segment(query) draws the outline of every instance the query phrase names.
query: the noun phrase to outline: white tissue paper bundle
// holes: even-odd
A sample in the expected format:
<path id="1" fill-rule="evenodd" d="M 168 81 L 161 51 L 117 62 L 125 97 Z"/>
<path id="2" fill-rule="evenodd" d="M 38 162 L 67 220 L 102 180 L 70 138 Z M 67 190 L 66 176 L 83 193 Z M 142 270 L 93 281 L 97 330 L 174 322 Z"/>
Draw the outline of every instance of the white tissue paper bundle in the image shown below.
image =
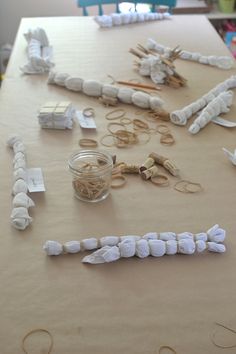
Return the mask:
<path id="1" fill-rule="evenodd" d="M 35 205 L 32 199 L 27 195 L 28 189 L 27 181 L 26 161 L 26 157 L 25 148 L 23 143 L 21 137 L 17 135 L 12 135 L 7 141 L 7 145 L 12 148 L 14 153 L 13 164 L 13 177 L 14 183 L 12 189 L 12 194 L 14 195 L 13 202 L 13 209 L 10 217 L 12 226 L 19 230 L 23 230 L 32 223 L 32 219 L 29 215 L 28 210 L 31 207 Z"/>
<path id="2" fill-rule="evenodd" d="M 194 121 L 192 125 L 189 128 L 189 132 L 192 134 L 196 134 L 210 122 L 215 118 L 219 116 L 222 113 L 226 113 L 229 111 L 229 107 L 232 105 L 233 99 L 233 92 L 231 91 L 227 91 L 221 93 L 215 98 L 211 101 L 208 104 Z"/>
<path id="3" fill-rule="evenodd" d="M 186 125 L 188 120 L 192 115 L 196 113 L 202 109 L 206 106 L 220 94 L 228 90 L 236 87 L 236 75 L 230 77 L 230 78 L 219 84 L 207 93 L 197 100 L 191 103 L 182 109 L 181 110 L 177 110 L 173 112 L 170 114 L 170 118 L 171 122 L 177 125 Z"/>
<path id="4" fill-rule="evenodd" d="M 45 31 L 41 28 L 37 28 L 35 29 L 29 29 L 27 33 L 24 34 L 28 45 L 27 50 L 28 59 L 28 63 L 19 68 L 26 74 L 41 74 L 49 71 L 55 64 L 51 61 L 52 57 L 52 48 L 49 44 L 49 41 Z"/>
<path id="5" fill-rule="evenodd" d="M 94 19 L 95 21 L 100 27 L 107 28 L 114 26 L 126 25 L 127 24 L 138 22 L 142 22 L 158 20 L 170 19 L 171 17 L 170 13 L 167 12 L 163 13 L 145 13 L 132 12 L 128 13 L 114 13 L 110 15 L 95 16 Z"/>
<path id="6" fill-rule="evenodd" d="M 67 101 L 63 102 L 48 102 L 43 105 L 40 110 L 38 116 L 38 121 L 40 125 L 42 128 L 55 129 L 72 129 L 73 125 L 73 120 L 75 112 L 75 110 L 72 105 L 71 102 L 65 102 Z"/>
<path id="7" fill-rule="evenodd" d="M 66 87 L 67 89 L 79 92 L 81 91 L 85 94 L 89 96 L 96 97 L 101 97 L 103 94 L 109 97 L 116 98 L 121 102 L 129 104 L 133 104 L 138 107 L 143 108 L 155 110 L 163 106 L 164 102 L 158 97 L 154 97 L 146 93 L 128 88 L 122 88 L 107 84 L 103 84 L 96 80 L 84 80 L 77 77 L 73 77 L 68 74 L 64 73 L 60 73 L 50 72 L 48 80 L 48 84 L 54 84 Z"/>
<path id="8" fill-rule="evenodd" d="M 43 248 L 48 256 L 57 256 L 66 253 L 77 253 L 81 251 L 92 250 L 98 248 L 98 250 L 91 254 L 83 258 L 82 262 L 96 264 L 100 263 L 111 262 L 120 258 L 127 258 L 135 256 L 139 258 L 145 258 L 149 256 L 157 257 L 161 257 L 165 255 L 174 255 L 178 253 L 189 255 L 202 252 L 207 249 L 212 252 L 223 253 L 226 251 L 225 247 L 222 243 L 225 239 L 226 233 L 224 229 L 220 228 L 218 223 L 205 232 L 194 234 L 189 232 L 185 232 L 177 234 L 173 232 L 163 232 L 159 233 L 153 232 L 149 232 L 141 237 L 137 235 L 113 236 L 106 236 L 99 239 L 93 237 L 81 240 L 82 241 L 68 241 L 63 245 L 56 241 L 49 240 L 44 244 Z"/>
<path id="9" fill-rule="evenodd" d="M 191 52 L 185 50 L 181 50 L 179 57 L 180 59 L 198 62 L 202 64 L 213 66 L 215 66 L 221 69 L 225 69 L 226 70 L 232 68 L 232 67 L 234 63 L 231 57 L 227 56 L 217 56 L 213 55 L 209 56 L 202 55 L 201 53 Z M 163 55 L 168 58 L 170 56 L 171 52 L 171 48 L 158 43 L 154 40 L 150 38 L 149 38 L 147 42 L 147 47 L 148 49 L 156 51 L 158 53 Z"/>

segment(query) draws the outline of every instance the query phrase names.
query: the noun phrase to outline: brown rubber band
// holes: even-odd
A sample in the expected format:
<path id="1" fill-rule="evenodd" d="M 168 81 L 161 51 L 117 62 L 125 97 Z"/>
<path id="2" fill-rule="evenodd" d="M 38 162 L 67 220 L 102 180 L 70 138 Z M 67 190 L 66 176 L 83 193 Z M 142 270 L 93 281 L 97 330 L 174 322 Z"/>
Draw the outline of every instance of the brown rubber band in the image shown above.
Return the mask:
<path id="1" fill-rule="evenodd" d="M 163 347 L 162 345 L 159 349 L 158 353 L 161 354 L 162 351 L 166 349 L 171 351 L 172 353 L 177 354 L 177 353 L 172 347 L 165 345 Z"/>
<path id="2" fill-rule="evenodd" d="M 166 134 L 170 133 L 170 131 L 168 127 L 164 124 L 159 124 L 156 129 L 158 133 L 162 134 Z"/>
<path id="3" fill-rule="evenodd" d="M 112 188 L 119 188 L 123 187 L 126 183 L 126 179 L 125 176 L 118 174 L 120 175 L 112 175 L 111 189 Z M 115 180 L 119 180 L 122 181 L 118 184 L 112 182 Z"/>
<path id="4" fill-rule="evenodd" d="M 108 134 L 104 135 L 100 140 L 100 143 L 104 146 L 109 147 L 113 147 L 117 144 L 116 143 L 114 140 L 114 135 L 112 134 Z M 104 143 L 104 140 L 109 137 L 112 137 L 113 139 L 113 143 L 109 145 L 109 144 Z"/>
<path id="5" fill-rule="evenodd" d="M 117 109 L 113 110 L 109 112 L 105 115 L 105 118 L 108 120 L 113 120 L 118 119 L 124 117 L 126 112 L 125 113 L 124 109 Z M 114 113 L 119 113 L 120 111 L 120 114 L 114 116 Z"/>
<path id="6" fill-rule="evenodd" d="M 165 134 L 161 135 L 160 142 L 161 144 L 166 145 L 173 145 L 175 142 L 173 135 L 170 133 Z"/>
<path id="7" fill-rule="evenodd" d="M 169 184 L 169 180 L 167 176 L 162 174 L 158 174 L 158 175 L 151 177 L 150 179 L 152 183 L 158 186 L 168 186 Z"/>
<path id="8" fill-rule="evenodd" d="M 120 119 L 120 123 L 124 125 L 128 125 L 132 123 L 132 119 L 127 117 L 124 117 Z"/>
<path id="9" fill-rule="evenodd" d="M 236 347 L 236 344 L 230 345 L 226 345 L 217 343 L 215 340 L 216 332 L 211 336 L 211 340 L 214 345 L 219 348 L 225 349 L 232 348 Z M 235 334 L 236 334 L 236 331 L 235 330 L 220 323 L 214 323 L 217 325 L 220 327 L 221 327 Z"/>
<path id="10" fill-rule="evenodd" d="M 113 126 L 117 126 L 122 127 L 126 132 L 126 128 L 125 124 L 117 122 L 111 122 L 107 125 L 107 129 L 109 132 L 110 133 L 114 135 L 116 134 L 116 131 L 112 131 L 111 128 Z"/>
<path id="11" fill-rule="evenodd" d="M 50 339 L 50 343 L 49 348 L 47 353 L 45 352 L 46 354 L 50 354 L 52 352 L 53 346 L 54 342 L 53 344 L 53 339 L 52 335 L 48 330 L 39 328 L 40 329 L 36 329 L 32 330 L 26 334 L 22 340 L 22 350 L 23 350 L 25 354 L 28 354 L 28 352 L 25 348 L 25 342 L 28 337 L 33 334 L 38 332 L 42 332 L 47 334 L 48 335 Z"/>
<path id="12" fill-rule="evenodd" d="M 145 144 L 149 142 L 151 138 L 151 136 L 149 132 L 147 131 L 137 131 L 137 133 L 136 133 L 138 138 L 138 142 L 141 144 Z M 142 135 L 146 135 L 147 137 L 147 139 L 143 141 L 140 141 L 139 136 Z"/>
<path id="13" fill-rule="evenodd" d="M 134 129 L 139 128 L 137 129 L 141 128 L 139 129 L 145 129 L 145 130 L 149 129 L 149 127 L 147 123 L 139 119 L 133 119 L 133 121 Z"/>
<path id="14" fill-rule="evenodd" d="M 175 183 L 174 188 L 176 190 L 183 193 L 196 193 L 202 191 L 203 189 L 200 183 L 197 183 L 186 180 L 180 180 Z M 197 189 L 191 189 L 190 185 L 191 186 L 197 187 Z"/>
<path id="15" fill-rule="evenodd" d="M 97 141 L 93 139 L 87 138 L 82 138 L 84 139 L 80 139 L 79 142 L 78 142 L 81 147 L 97 147 L 98 145 Z"/>

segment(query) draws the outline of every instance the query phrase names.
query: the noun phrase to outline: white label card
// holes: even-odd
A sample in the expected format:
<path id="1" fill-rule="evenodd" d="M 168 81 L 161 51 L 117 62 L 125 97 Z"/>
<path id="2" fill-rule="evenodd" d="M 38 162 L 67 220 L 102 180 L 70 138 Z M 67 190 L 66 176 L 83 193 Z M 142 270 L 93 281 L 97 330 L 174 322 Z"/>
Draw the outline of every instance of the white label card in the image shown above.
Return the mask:
<path id="1" fill-rule="evenodd" d="M 27 183 L 30 194 L 32 192 L 43 192 L 45 191 L 44 178 L 43 180 L 42 169 L 40 168 L 29 168 L 31 169 L 27 169 Z"/>
<path id="2" fill-rule="evenodd" d="M 83 115 L 82 111 L 76 111 L 76 116 L 81 127 L 87 129 L 96 129 L 96 124 L 93 118 L 91 117 L 87 117 Z"/>

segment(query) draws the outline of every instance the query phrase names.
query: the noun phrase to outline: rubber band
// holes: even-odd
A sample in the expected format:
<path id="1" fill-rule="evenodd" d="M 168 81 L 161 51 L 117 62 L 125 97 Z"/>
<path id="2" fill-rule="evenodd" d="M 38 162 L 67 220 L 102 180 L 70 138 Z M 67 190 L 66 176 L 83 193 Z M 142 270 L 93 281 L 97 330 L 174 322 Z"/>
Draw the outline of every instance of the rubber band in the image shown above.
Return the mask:
<path id="1" fill-rule="evenodd" d="M 134 129 L 139 128 L 137 129 L 141 128 L 139 129 L 145 129 L 145 130 L 149 129 L 149 127 L 147 123 L 139 119 L 133 119 L 133 121 Z"/>
<path id="2" fill-rule="evenodd" d="M 138 142 L 141 144 L 145 144 L 149 142 L 151 138 L 150 133 L 147 131 L 139 131 L 136 133 L 138 137 Z M 140 141 L 139 136 L 141 135 L 145 135 L 146 133 L 147 139 L 143 141 Z"/>
<path id="3" fill-rule="evenodd" d="M 126 132 L 126 126 L 124 124 L 117 122 L 111 122 L 107 125 L 107 129 L 111 134 L 115 135 L 117 133 L 113 131 L 111 129 L 112 126 L 117 126 L 122 127 Z"/>
<path id="4" fill-rule="evenodd" d="M 84 116 L 88 118 L 93 117 L 95 116 L 95 112 L 93 108 L 89 107 L 84 109 L 83 110 L 82 112 L 83 116 Z"/>
<path id="5" fill-rule="evenodd" d="M 161 346 L 158 351 L 159 354 L 161 354 L 162 351 L 166 349 L 170 350 L 172 353 L 177 354 L 177 352 L 175 351 L 176 350 L 171 347 L 166 345 L 162 346 Z"/>
<path id="6" fill-rule="evenodd" d="M 114 147 L 116 144 L 114 140 L 114 135 L 112 134 L 108 134 L 104 135 L 100 140 L 100 142 L 103 146 L 110 147 Z M 104 140 L 108 137 L 112 137 L 113 139 L 113 143 L 109 145 L 105 143 L 104 144 Z"/>
<path id="7" fill-rule="evenodd" d="M 187 193 L 196 193 L 202 191 L 203 189 L 200 183 L 189 182 L 184 188 L 189 192 Z M 192 185 L 193 189 L 191 189 L 190 185 L 191 187 Z M 196 187 L 196 189 L 193 188 Z"/>
<path id="8" fill-rule="evenodd" d="M 226 345 L 220 344 L 215 341 L 216 332 L 211 336 L 211 340 L 214 345 L 219 348 L 225 349 L 232 348 L 236 347 L 236 344 L 230 345 Z M 235 334 L 236 334 L 236 330 L 234 330 L 231 328 L 224 325 L 220 323 L 214 323 L 217 325 L 220 327 L 221 327 Z"/>
<path id="9" fill-rule="evenodd" d="M 25 354 L 28 354 L 28 352 L 25 348 L 25 342 L 27 338 L 31 335 L 35 333 L 40 332 L 46 333 L 49 337 L 50 339 L 50 343 L 49 348 L 47 352 L 48 353 L 44 352 L 46 353 L 44 354 L 50 354 L 52 351 L 54 342 L 53 344 L 53 337 L 52 335 L 48 330 L 39 328 L 40 329 L 36 329 L 32 330 L 26 334 L 22 340 L 22 350 L 23 350 Z"/>
<path id="10" fill-rule="evenodd" d="M 79 142 L 78 142 L 81 147 L 97 147 L 98 145 L 97 141 L 93 139 L 87 138 L 82 138 L 84 139 L 80 139 Z"/>
<path id="11" fill-rule="evenodd" d="M 162 134 L 166 134 L 170 133 L 170 131 L 168 127 L 164 124 L 159 124 L 156 129 L 158 133 Z"/>
<path id="12" fill-rule="evenodd" d="M 174 188 L 176 190 L 183 193 L 196 193 L 202 191 L 203 189 L 200 183 L 197 183 L 186 180 L 180 180 L 175 183 Z M 197 187 L 197 189 L 191 189 L 190 185 L 191 186 Z M 182 185 L 182 189 L 181 187 Z"/>
<path id="13" fill-rule="evenodd" d="M 136 115 L 141 115 L 145 113 L 144 109 L 143 111 L 141 110 L 137 110 L 133 113 Z"/>
<path id="14" fill-rule="evenodd" d="M 160 139 L 160 143 L 164 145 L 168 145 L 169 146 L 174 144 L 175 142 L 175 140 L 172 134 L 170 133 L 166 133 L 168 134 L 162 134 Z"/>
<path id="15" fill-rule="evenodd" d="M 108 120 L 113 120 L 118 119 L 124 117 L 126 112 L 125 113 L 124 109 L 117 109 L 113 110 L 109 112 L 105 115 L 105 118 Z M 120 111 L 120 114 L 114 116 L 114 113 L 119 113 Z"/>
<path id="16" fill-rule="evenodd" d="M 119 188 L 123 187 L 126 183 L 126 178 L 122 175 L 112 175 L 111 189 L 112 188 Z M 116 184 L 117 183 L 113 183 L 114 180 L 120 180 L 120 183 Z"/>
<path id="17" fill-rule="evenodd" d="M 131 124 L 133 120 L 132 119 L 127 117 L 124 117 L 120 119 L 120 123 L 126 125 L 127 125 Z"/>
<path id="18" fill-rule="evenodd" d="M 158 174 L 158 175 L 151 177 L 150 179 L 153 184 L 160 186 L 168 186 L 169 184 L 169 180 L 167 176 L 162 174 Z"/>

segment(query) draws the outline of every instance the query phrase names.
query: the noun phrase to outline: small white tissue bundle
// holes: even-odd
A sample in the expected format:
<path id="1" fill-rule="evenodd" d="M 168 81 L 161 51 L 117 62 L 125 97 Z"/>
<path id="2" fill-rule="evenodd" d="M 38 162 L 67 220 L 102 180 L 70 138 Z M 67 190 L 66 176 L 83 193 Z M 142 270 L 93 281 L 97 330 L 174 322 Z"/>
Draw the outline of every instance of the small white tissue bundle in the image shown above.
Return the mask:
<path id="1" fill-rule="evenodd" d="M 139 70 L 139 74 L 143 76 L 150 76 L 150 77 L 155 84 L 164 84 L 167 76 L 170 76 L 174 74 L 174 70 L 169 66 L 165 64 L 159 55 L 158 54 L 154 56 L 152 55 L 148 55 L 150 56 L 141 59 L 140 62 Z"/>
<path id="2" fill-rule="evenodd" d="M 38 117 L 38 121 L 40 125 L 42 128 L 53 129 L 72 129 L 73 125 L 73 119 L 75 111 L 75 110 L 72 105 L 71 102 L 64 101 L 62 102 L 48 102 L 43 105 L 39 111 Z"/>
<path id="3" fill-rule="evenodd" d="M 94 19 L 97 24 L 101 27 L 108 28 L 113 26 L 117 26 L 129 24 L 138 22 L 139 23 L 149 21 L 159 20 L 170 19 L 171 15 L 167 12 L 163 13 L 151 12 L 146 13 L 136 12 L 131 12 L 127 13 L 114 13 L 110 15 L 95 16 Z"/>
<path id="4" fill-rule="evenodd" d="M 28 59 L 28 63 L 19 68 L 26 74 L 41 74 L 49 71 L 55 64 L 51 61 L 52 55 L 52 48 L 49 44 L 49 40 L 48 39 L 45 31 L 41 28 L 37 28 L 33 30 L 29 29 L 24 35 L 26 39 L 28 45 L 27 50 Z"/>
<path id="5" fill-rule="evenodd" d="M 13 171 L 14 169 L 13 177 L 14 183 L 12 188 L 13 200 L 13 207 L 11 215 L 11 222 L 12 226 L 19 230 L 23 230 L 32 223 L 32 219 L 29 215 L 28 210 L 31 207 L 35 205 L 32 199 L 27 195 L 28 189 L 27 181 L 26 160 L 26 152 L 25 147 L 20 136 L 14 135 L 7 140 L 7 145 L 12 148 L 14 153 L 13 164 Z"/>

